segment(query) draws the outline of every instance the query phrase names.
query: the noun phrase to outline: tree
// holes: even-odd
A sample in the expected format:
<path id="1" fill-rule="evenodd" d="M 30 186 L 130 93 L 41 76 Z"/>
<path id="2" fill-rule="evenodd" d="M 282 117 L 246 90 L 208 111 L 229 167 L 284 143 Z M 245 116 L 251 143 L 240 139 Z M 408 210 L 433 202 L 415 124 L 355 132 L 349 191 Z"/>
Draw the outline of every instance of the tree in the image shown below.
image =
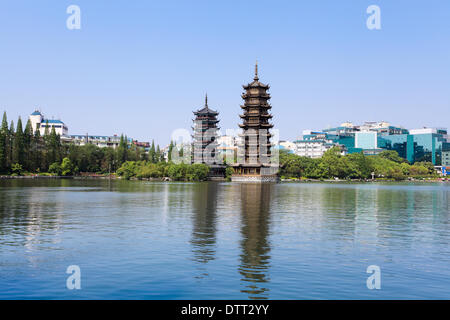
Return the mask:
<path id="1" fill-rule="evenodd" d="M 386 151 L 382 151 L 379 155 L 379 157 L 387 159 L 394 162 L 399 163 L 407 162 L 407 160 L 403 158 L 400 157 L 397 151 L 393 150 L 384 150 Z"/>
<path id="2" fill-rule="evenodd" d="M 172 154 L 174 146 L 173 141 L 170 141 L 169 147 L 168 150 L 168 161 L 169 163 L 172 159 Z"/>
<path id="3" fill-rule="evenodd" d="M 25 156 L 24 149 L 24 137 L 21 118 L 19 117 L 17 124 L 17 129 L 14 138 L 13 142 L 12 161 L 13 163 L 17 163 L 21 165 L 22 166 L 24 166 L 24 154 Z"/>
<path id="4" fill-rule="evenodd" d="M 32 157 L 32 171 L 41 171 L 41 170 L 43 166 L 43 161 L 42 145 L 42 141 L 40 133 L 40 130 L 36 130 L 32 140 L 32 151 L 31 149 Z"/>
<path id="5" fill-rule="evenodd" d="M 372 169 L 370 161 L 367 158 L 362 152 L 358 153 L 356 153 L 348 155 L 347 155 L 346 159 L 348 160 L 350 170 L 349 174 L 349 178 L 361 178 L 366 179 L 370 177 L 373 170 Z"/>
<path id="6" fill-rule="evenodd" d="M 52 163 L 49 167 L 49 171 L 48 169 L 49 172 L 58 175 L 56 176 L 61 176 L 62 173 L 61 166 L 58 162 L 56 162 Z"/>
<path id="7" fill-rule="evenodd" d="M 20 164 L 16 163 L 14 165 L 13 163 L 11 170 L 14 175 L 20 175 L 18 176 L 22 175 L 23 171 L 23 168 Z"/>
<path id="8" fill-rule="evenodd" d="M 151 149 L 150 147 L 149 155 L 149 159 L 152 163 L 156 163 L 157 161 L 155 146 L 154 140 L 152 140 Z"/>
<path id="9" fill-rule="evenodd" d="M 128 160 L 128 145 L 126 139 L 127 138 L 122 135 L 121 136 L 119 144 L 117 151 L 118 165 L 120 166 Z"/>
<path id="10" fill-rule="evenodd" d="M 69 158 L 65 157 L 63 160 L 60 169 L 61 167 L 61 174 L 64 176 L 72 175 L 74 173 L 75 169 L 73 164 Z"/>
<path id="11" fill-rule="evenodd" d="M 2 122 L 0 129 L 0 173 L 5 173 L 8 171 L 9 159 L 9 151 L 8 153 L 9 148 L 8 143 L 9 145 L 9 132 L 6 112 L 4 112 Z"/>
<path id="12" fill-rule="evenodd" d="M 46 141 L 47 159 L 48 163 L 61 162 L 61 144 L 60 137 L 56 132 L 55 128 L 53 126 L 51 132 Z"/>
<path id="13" fill-rule="evenodd" d="M 8 136 L 8 158 L 9 162 L 8 165 L 12 167 L 13 161 L 13 148 L 15 132 L 14 121 L 11 121 L 10 127 L 8 131 L 9 131 Z"/>
<path id="14" fill-rule="evenodd" d="M 25 128 L 23 137 L 24 145 L 24 163 L 25 169 L 29 171 L 33 171 L 33 154 L 32 150 L 33 132 L 32 125 L 30 120 L 28 120 Z"/>
<path id="15" fill-rule="evenodd" d="M 158 162 L 162 161 L 161 152 L 159 144 L 158 143 L 156 150 L 156 162 Z"/>

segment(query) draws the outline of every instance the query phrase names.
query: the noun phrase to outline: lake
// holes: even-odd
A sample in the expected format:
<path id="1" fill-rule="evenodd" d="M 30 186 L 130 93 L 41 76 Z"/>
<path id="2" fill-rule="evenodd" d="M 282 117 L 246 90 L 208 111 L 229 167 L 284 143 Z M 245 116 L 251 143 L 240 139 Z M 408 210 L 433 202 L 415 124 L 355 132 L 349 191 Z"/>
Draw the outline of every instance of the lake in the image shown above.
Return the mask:
<path id="1" fill-rule="evenodd" d="M 0 299 L 450 299 L 450 185 L 443 183 L 287 183 L 271 184 L 203 183 L 177 183 L 107 180 L 0 180 Z M 69 290 L 66 285 L 68 267 L 73 265 L 80 267 L 81 289 Z M 365 271 L 372 265 L 380 266 L 381 289 L 368 290 L 366 281 L 370 274 Z"/>

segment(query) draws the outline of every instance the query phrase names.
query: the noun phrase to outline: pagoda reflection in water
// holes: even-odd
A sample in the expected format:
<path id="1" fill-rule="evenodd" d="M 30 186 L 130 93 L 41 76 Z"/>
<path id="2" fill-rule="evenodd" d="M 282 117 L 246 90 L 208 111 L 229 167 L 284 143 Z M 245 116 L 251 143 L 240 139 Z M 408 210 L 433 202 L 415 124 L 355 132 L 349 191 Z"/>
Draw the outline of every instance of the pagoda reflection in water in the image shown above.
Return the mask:
<path id="1" fill-rule="evenodd" d="M 239 271 L 243 278 L 241 280 L 245 287 L 240 291 L 246 293 L 250 299 L 259 299 L 267 297 L 268 293 L 268 288 L 264 284 L 269 282 L 268 270 L 270 259 L 269 227 L 270 219 L 270 202 L 273 184 L 253 184 L 241 184 L 241 218 L 242 222 L 241 233 L 242 234 L 241 247 L 242 251 L 240 257 L 241 262 L 239 267 Z"/>

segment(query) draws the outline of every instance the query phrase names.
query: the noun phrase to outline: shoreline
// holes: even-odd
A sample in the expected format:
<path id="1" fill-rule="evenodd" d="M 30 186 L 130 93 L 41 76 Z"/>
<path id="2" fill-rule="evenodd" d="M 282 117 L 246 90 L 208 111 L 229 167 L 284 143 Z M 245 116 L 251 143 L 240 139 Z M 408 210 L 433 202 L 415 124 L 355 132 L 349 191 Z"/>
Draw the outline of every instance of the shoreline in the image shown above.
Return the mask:
<path id="1" fill-rule="evenodd" d="M 372 179 L 365 180 L 353 179 L 355 180 L 331 179 L 281 179 L 280 182 L 289 183 L 361 183 L 367 183 L 388 182 L 392 183 L 399 182 L 397 183 L 414 182 L 427 182 L 431 183 L 436 182 L 450 182 L 450 178 L 431 178 L 429 179 L 406 179 L 402 180 L 380 179 L 370 180 Z M 87 176 L 47 176 L 31 175 L 23 176 L 1 175 L 0 180 L 49 180 L 47 179 L 54 180 L 120 180 L 127 181 L 119 177 L 113 176 L 85 175 Z M 142 179 L 132 178 L 128 181 L 137 181 L 170 182 L 175 182 L 167 177 L 165 178 L 144 178 Z M 225 180 L 213 180 L 201 181 L 204 182 L 229 182 Z M 178 182 L 192 182 L 190 181 L 175 181 Z"/>

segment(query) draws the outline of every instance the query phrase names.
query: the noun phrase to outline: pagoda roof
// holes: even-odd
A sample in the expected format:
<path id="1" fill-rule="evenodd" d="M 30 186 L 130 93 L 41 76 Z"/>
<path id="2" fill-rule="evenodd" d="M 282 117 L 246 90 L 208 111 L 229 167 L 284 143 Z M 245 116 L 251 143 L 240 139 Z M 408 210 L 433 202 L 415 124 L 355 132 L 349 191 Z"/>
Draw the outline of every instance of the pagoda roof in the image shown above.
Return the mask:
<path id="1" fill-rule="evenodd" d="M 260 81 L 255 79 L 254 81 L 246 85 L 243 85 L 244 90 L 245 89 L 252 88 L 260 88 L 269 89 L 270 87 L 269 85 L 261 83 Z"/>
<path id="2" fill-rule="evenodd" d="M 261 83 L 259 80 L 258 71 L 258 65 L 256 61 L 255 68 L 255 72 L 254 81 L 246 85 L 243 85 L 244 90 L 245 89 L 252 88 L 260 88 L 269 89 L 270 87 L 269 85 Z"/>
<path id="3" fill-rule="evenodd" d="M 198 110 L 193 112 L 196 115 L 217 115 L 220 113 L 216 111 L 209 108 L 208 104 L 207 95 L 205 97 L 205 103 L 204 107 Z"/>

